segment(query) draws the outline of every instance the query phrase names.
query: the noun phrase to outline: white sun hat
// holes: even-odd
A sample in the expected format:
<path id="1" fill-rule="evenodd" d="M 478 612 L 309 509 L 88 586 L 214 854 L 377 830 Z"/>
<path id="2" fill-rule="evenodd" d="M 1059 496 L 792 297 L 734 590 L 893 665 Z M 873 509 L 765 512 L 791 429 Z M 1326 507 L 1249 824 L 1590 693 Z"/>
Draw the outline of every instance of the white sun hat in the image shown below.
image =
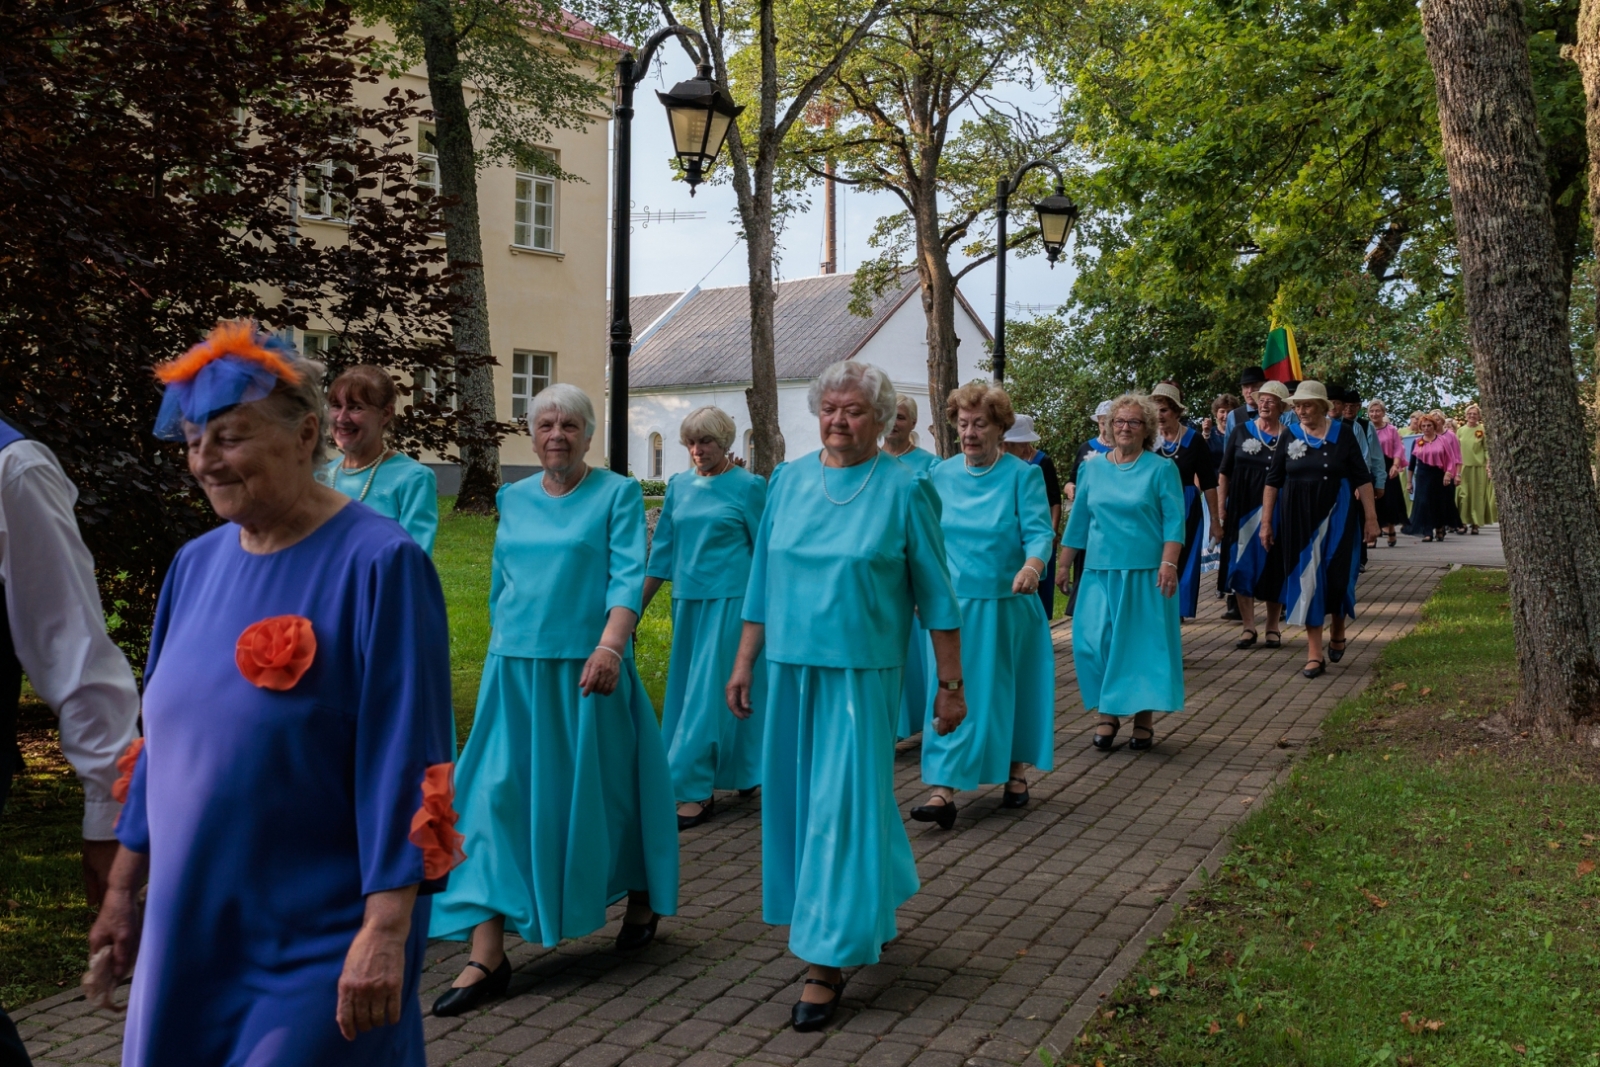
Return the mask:
<path id="1" fill-rule="evenodd" d="M 1011 428 L 1006 431 L 1003 441 L 1013 443 L 1033 443 L 1041 440 L 1035 429 L 1033 416 L 1026 414 L 1017 414 Z"/>

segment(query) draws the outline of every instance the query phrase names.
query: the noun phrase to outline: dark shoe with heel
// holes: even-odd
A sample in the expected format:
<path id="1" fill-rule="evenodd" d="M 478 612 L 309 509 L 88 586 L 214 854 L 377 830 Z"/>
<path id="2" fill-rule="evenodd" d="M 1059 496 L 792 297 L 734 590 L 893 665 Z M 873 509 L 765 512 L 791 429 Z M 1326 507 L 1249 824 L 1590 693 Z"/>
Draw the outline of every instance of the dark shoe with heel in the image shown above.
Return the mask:
<path id="1" fill-rule="evenodd" d="M 1115 739 L 1120 729 L 1120 721 L 1110 722 L 1102 722 L 1097 725 L 1097 729 L 1092 739 L 1092 747 L 1104 752 L 1111 751 L 1115 746 Z M 1099 727 L 1110 726 L 1110 734 L 1099 733 Z"/>
<path id="2" fill-rule="evenodd" d="M 698 814 L 691 816 L 685 816 L 681 814 L 677 815 L 678 828 L 680 832 L 703 824 L 709 821 L 713 815 L 715 809 L 714 796 L 701 803 L 701 810 Z"/>
<path id="3" fill-rule="evenodd" d="M 1303 677 L 1310 679 L 1314 679 L 1321 676 L 1326 673 L 1326 666 L 1325 661 L 1318 659 L 1307 659 L 1308 666 L 1301 671 Z M 1314 668 L 1309 664 L 1315 664 Z"/>
<path id="4" fill-rule="evenodd" d="M 1267 629 L 1263 647 L 1267 649 L 1279 649 L 1282 647 L 1281 632 L 1268 630 Z"/>
<path id="5" fill-rule="evenodd" d="M 910 813 L 912 819 L 921 822 L 934 822 L 942 829 L 947 830 L 951 829 L 956 821 L 958 807 L 951 801 L 947 800 L 939 804 L 926 804 L 913 808 Z"/>
<path id="6" fill-rule="evenodd" d="M 1327 656 L 1328 660 L 1334 663 L 1340 662 L 1345 654 L 1348 641 L 1342 640 L 1336 641 L 1330 640 L 1327 652 Z"/>
<path id="7" fill-rule="evenodd" d="M 1256 646 L 1258 637 L 1257 631 L 1253 630 L 1247 630 L 1243 632 L 1249 635 L 1237 641 L 1235 647 L 1240 650 L 1245 650 L 1250 649 Z"/>
<path id="8" fill-rule="evenodd" d="M 467 966 L 481 970 L 485 977 L 472 985 L 447 989 L 434 1003 L 431 1013 L 437 1017 L 451 1017 L 458 1016 L 504 996 L 507 992 L 512 974 L 512 968 L 508 958 L 503 958 L 502 963 L 492 971 L 486 966 L 475 961 L 469 961 Z"/>
<path id="9" fill-rule="evenodd" d="M 1013 782 L 1021 783 L 1023 787 L 1021 791 L 1017 792 L 1011 791 L 1007 788 L 1003 790 L 1001 808 L 1018 809 L 1026 807 L 1029 803 L 1030 797 L 1025 778 L 1017 777 L 1012 777 L 1008 779 L 1007 787 Z"/>
<path id="10" fill-rule="evenodd" d="M 631 951 L 643 948 L 654 940 L 657 932 L 660 915 L 652 913 L 652 917 L 647 923 L 631 924 L 624 922 L 616 938 L 616 948 L 620 951 Z"/>
<path id="11" fill-rule="evenodd" d="M 1147 751 L 1153 748 L 1155 741 L 1154 728 L 1138 726 L 1133 726 L 1128 744 L 1129 751 Z M 1147 736 L 1142 737 L 1138 736 L 1141 731 Z"/>
<path id="12" fill-rule="evenodd" d="M 836 1015 L 846 983 L 846 979 L 842 974 L 837 984 L 818 979 L 808 978 L 804 980 L 804 985 L 818 985 L 833 991 L 833 997 L 828 1003 L 810 1003 L 802 1000 L 794 1005 L 791 1016 L 792 1028 L 799 1032 L 810 1032 L 822 1029 L 830 1023 Z"/>

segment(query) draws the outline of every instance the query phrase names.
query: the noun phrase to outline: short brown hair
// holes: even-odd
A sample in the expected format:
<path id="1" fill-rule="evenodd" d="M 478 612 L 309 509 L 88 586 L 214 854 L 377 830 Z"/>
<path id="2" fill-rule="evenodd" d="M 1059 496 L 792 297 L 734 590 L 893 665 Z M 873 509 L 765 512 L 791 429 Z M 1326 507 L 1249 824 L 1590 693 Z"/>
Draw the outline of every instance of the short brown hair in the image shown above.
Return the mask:
<path id="1" fill-rule="evenodd" d="M 373 365 L 364 364 L 351 367 L 339 374 L 327 389 L 327 400 L 334 405 L 349 399 L 364 405 L 381 409 L 392 407 L 396 403 L 397 390 L 393 379 L 381 368 Z"/>
<path id="2" fill-rule="evenodd" d="M 1016 417 L 1010 395 L 1000 386 L 980 380 L 976 380 L 951 392 L 946 403 L 946 420 L 953 424 L 960 410 L 982 409 L 988 417 L 999 424 L 1003 430 L 1011 429 Z"/>
<path id="3" fill-rule="evenodd" d="M 1212 402 L 1210 407 L 1214 416 L 1219 408 L 1226 408 L 1229 412 L 1241 406 L 1239 400 L 1231 394 L 1227 393 L 1223 393 L 1218 395 Z"/>

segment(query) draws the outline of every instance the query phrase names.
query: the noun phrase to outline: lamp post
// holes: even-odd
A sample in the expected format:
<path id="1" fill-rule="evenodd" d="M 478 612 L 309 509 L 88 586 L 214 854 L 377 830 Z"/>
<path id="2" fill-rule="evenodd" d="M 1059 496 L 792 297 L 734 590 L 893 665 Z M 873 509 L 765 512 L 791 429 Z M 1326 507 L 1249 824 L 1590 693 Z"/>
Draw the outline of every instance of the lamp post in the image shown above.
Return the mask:
<path id="1" fill-rule="evenodd" d="M 709 56 L 704 40 L 695 30 L 677 24 L 653 33 L 636 58 L 627 52 L 617 61 L 617 101 L 614 111 L 614 193 L 612 255 L 612 318 L 610 328 L 610 392 L 608 422 L 609 467 L 613 472 L 628 475 L 628 368 L 633 332 L 630 319 L 631 127 L 635 86 L 642 80 L 658 47 L 671 36 L 690 38 L 699 46 L 700 56 Z M 699 61 L 695 77 L 657 95 L 667 111 L 676 152 L 692 195 L 720 150 L 734 119 L 742 112 L 713 82 L 710 62 Z"/>
<path id="2" fill-rule="evenodd" d="M 997 225 L 996 301 L 993 354 L 993 376 L 996 383 L 1003 382 L 1005 363 L 1005 286 L 1007 225 L 1009 196 L 1031 169 L 1046 167 L 1056 175 L 1055 193 L 1034 204 L 1048 261 L 1053 268 L 1078 217 L 1079 209 L 1065 194 L 1063 177 L 1060 170 L 1050 161 L 1039 159 L 1023 164 L 1012 176 L 1000 178 L 997 184 Z"/>

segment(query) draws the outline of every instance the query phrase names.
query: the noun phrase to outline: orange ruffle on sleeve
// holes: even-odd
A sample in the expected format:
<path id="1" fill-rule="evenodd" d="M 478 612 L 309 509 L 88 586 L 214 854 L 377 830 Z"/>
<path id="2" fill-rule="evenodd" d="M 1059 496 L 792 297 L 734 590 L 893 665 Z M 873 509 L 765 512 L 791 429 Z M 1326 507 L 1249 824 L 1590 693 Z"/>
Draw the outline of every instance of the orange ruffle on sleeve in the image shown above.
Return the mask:
<path id="1" fill-rule="evenodd" d="M 299 681 L 314 659 L 316 648 L 316 640 L 310 620 L 298 615 L 283 615 L 262 620 L 246 628 L 239 638 L 236 648 L 236 663 L 244 678 L 258 687 L 279 691 L 289 690 Z"/>
<path id="2" fill-rule="evenodd" d="M 113 799 L 119 803 L 125 803 L 131 786 L 131 779 L 145 741 L 144 737 L 138 737 L 131 742 L 117 761 L 119 776 L 110 788 Z"/>
<path id="3" fill-rule="evenodd" d="M 409 840 L 423 850 L 424 857 L 424 877 L 429 880 L 440 879 L 466 858 L 462 848 L 464 836 L 453 828 L 460 817 L 454 809 L 453 763 L 440 763 L 428 766 L 422 784 L 422 804 L 412 818 Z"/>

